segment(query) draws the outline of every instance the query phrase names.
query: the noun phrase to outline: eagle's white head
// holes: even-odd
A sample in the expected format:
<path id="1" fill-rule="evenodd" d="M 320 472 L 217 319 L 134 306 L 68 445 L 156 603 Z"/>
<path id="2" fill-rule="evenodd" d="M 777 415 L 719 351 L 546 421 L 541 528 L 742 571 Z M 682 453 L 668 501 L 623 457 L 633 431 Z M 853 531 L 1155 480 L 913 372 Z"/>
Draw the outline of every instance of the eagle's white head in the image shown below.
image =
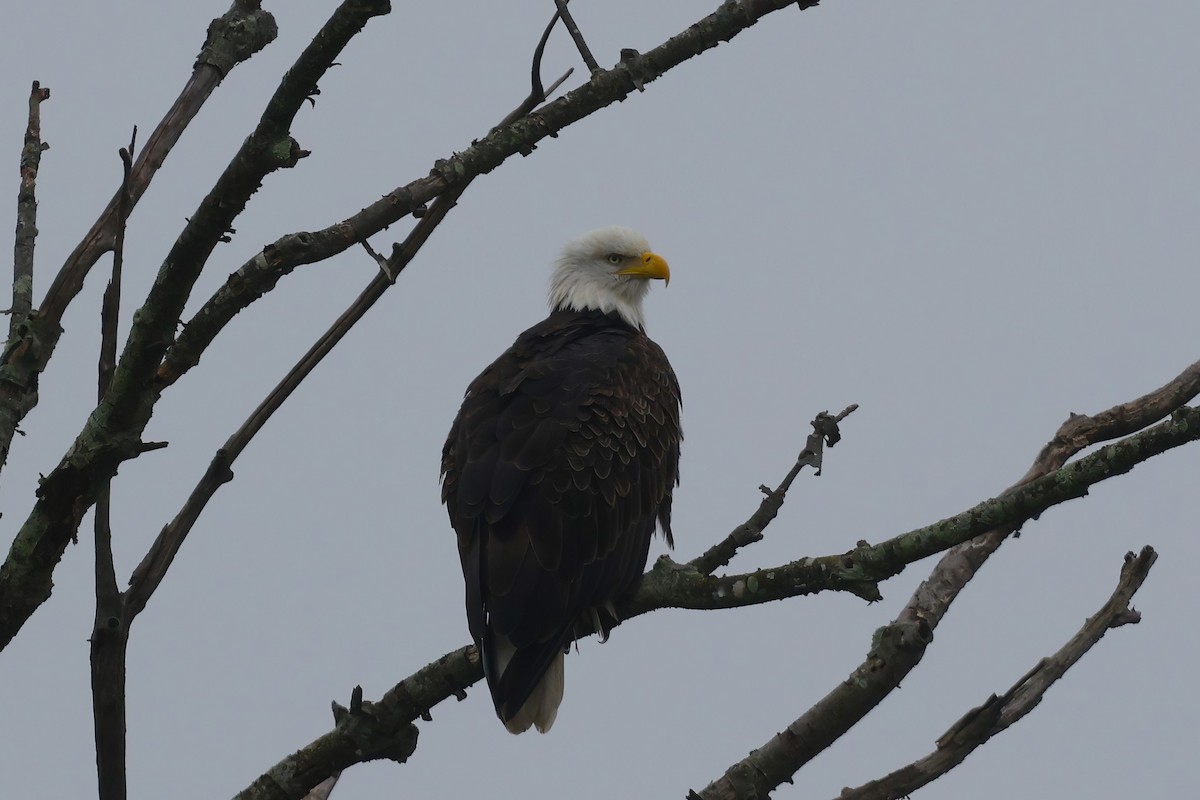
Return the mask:
<path id="1" fill-rule="evenodd" d="M 549 301 L 552 309 L 597 310 L 607 313 L 617 313 L 632 326 L 642 329 L 644 321 L 642 301 L 649 289 L 649 279 L 661 279 L 669 283 L 669 270 L 665 259 L 651 251 L 648 242 L 640 233 L 628 228 L 613 226 L 595 230 L 567 243 L 556 263 L 549 285 Z"/>

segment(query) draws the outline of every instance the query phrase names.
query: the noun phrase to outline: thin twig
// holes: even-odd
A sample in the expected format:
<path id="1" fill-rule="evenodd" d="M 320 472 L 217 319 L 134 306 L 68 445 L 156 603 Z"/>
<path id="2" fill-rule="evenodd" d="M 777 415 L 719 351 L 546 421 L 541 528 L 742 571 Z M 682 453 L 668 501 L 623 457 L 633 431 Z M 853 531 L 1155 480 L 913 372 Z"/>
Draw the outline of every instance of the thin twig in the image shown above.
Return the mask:
<path id="1" fill-rule="evenodd" d="M 1036 708 L 1048 690 L 1103 637 L 1109 629 L 1140 621 L 1140 614 L 1129 606 L 1132 598 L 1144 582 L 1157 557 L 1155 551 L 1147 545 L 1137 554 L 1127 553 L 1116 589 L 1108 600 L 1055 655 L 1043 659 L 1001 696 L 992 695 L 985 703 L 967 713 L 937 740 L 937 749 L 928 755 L 884 777 L 853 789 L 844 789 L 837 800 L 889 800 L 906 796 L 942 776 L 963 762 L 969 754 Z"/>
<path id="2" fill-rule="evenodd" d="M 575 43 L 581 57 L 591 73 L 596 73 L 601 69 L 591 52 L 584 38 L 568 8 L 569 0 L 555 0 L 559 15 L 562 19 L 567 30 Z"/>
<path id="3" fill-rule="evenodd" d="M 40 104 L 50 97 L 50 89 L 41 87 L 38 81 L 33 81 L 28 104 L 28 120 L 19 164 L 20 184 L 17 201 L 17 218 L 14 245 L 14 270 L 9 338 L 17 337 L 20 326 L 32 310 L 34 258 L 37 230 L 36 224 L 37 216 L 36 181 L 42 153 L 49 147 L 41 141 L 40 114 Z"/>
<path id="4" fill-rule="evenodd" d="M 542 61 L 546 45 L 551 34 L 560 17 L 557 10 L 545 28 L 533 52 L 531 71 L 531 90 L 530 94 L 544 97 L 548 96 L 552 90 L 548 91 L 543 87 L 542 78 Z"/>
<path id="5" fill-rule="evenodd" d="M 821 411 L 810 423 L 813 429 L 807 439 L 805 448 L 801 451 L 791 469 L 777 488 L 773 490 L 765 485 L 758 487 L 764 496 L 758 508 L 746 522 L 736 527 L 725 539 L 711 547 L 698 557 L 688 562 L 687 566 L 704 575 L 709 575 L 728 564 L 741 548 L 761 540 L 765 529 L 776 517 L 783 505 L 787 492 L 804 466 L 812 466 L 817 476 L 821 474 L 824 445 L 833 446 L 841 439 L 838 423 L 858 408 L 858 404 L 851 404 L 835 417 Z"/>

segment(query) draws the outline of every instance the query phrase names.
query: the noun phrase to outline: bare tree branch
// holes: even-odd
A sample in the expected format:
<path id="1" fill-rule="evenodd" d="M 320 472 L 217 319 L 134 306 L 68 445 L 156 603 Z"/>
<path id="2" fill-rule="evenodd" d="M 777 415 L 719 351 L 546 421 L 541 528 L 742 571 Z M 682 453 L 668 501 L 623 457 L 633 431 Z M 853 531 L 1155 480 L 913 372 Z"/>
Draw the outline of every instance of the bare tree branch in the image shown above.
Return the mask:
<path id="1" fill-rule="evenodd" d="M 1053 506 L 1085 495 L 1092 485 L 1127 472 L 1151 457 L 1200 438 L 1200 408 L 1180 408 L 1171 419 L 1101 449 L 1094 453 L 946 519 L 872 545 L 861 541 L 856 548 L 843 554 L 800 559 L 787 564 L 744 574 L 710 577 L 662 557 L 644 579 L 639 592 L 627 606 L 622 618 L 665 607 L 704 609 L 733 608 L 828 590 L 850 591 L 870 599 L 878 599 L 877 582 L 898 574 L 909 564 L 996 530 L 1013 530 Z M 914 619 L 896 621 L 914 629 L 931 628 L 936 624 L 928 608 Z M 945 609 L 939 605 L 938 620 Z"/>
<path id="2" fill-rule="evenodd" d="M 160 393 L 151 380 L 171 339 L 185 303 L 204 263 L 268 173 L 294 164 L 306 154 L 288 133 L 292 120 L 340 52 L 370 19 L 391 9 L 387 0 L 345 0 L 285 75 L 256 126 L 189 221 L 171 249 L 144 304 L 134 316 L 134 322 L 108 391 L 59 465 L 42 481 L 34 508 L 18 533 L 0 572 L 0 647 L 6 646 L 32 612 L 49 597 L 52 586 L 51 574 L 87 509 L 94 503 L 104 482 L 114 474 L 121 463 L 146 451 L 140 438 Z"/>
<path id="3" fill-rule="evenodd" d="M 19 164 L 20 180 L 17 202 L 17 217 L 14 241 L 14 263 L 13 294 L 9 332 L 9 338 L 16 337 L 20 325 L 32 310 L 34 255 L 37 232 L 36 222 L 37 216 L 36 182 L 41 156 L 48 147 L 41 139 L 40 116 L 40 104 L 50 97 L 50 89 L 41 87 L 38 81 L 33 81 L 28 106 L 28 120 Z"/>
<path id="4" fill-rule="evenodd" d="M 174 519 L 165 526 L 131 577 L 128 591 L 131 608 L 140 612 L 161 582 L 189 532 L 208 502 L 221 486 L 233 479 L 232 464 L 278 409 L 320 362 L 365 314 L 393 283 L 386 272 L 375 276 L 364 291 L 294 366 L 217 452 L 204 475 Z M 464 186 L 438 198 L 429 212 L 422 218 L 406 240 L 386 262 L 392 275 L 397 275 L 415 256 L 419 249 L 453 206 Z"/>
<path id="5" fill-rule="evenodd" d="M 632 91 L 655 80 L 687 60 L 738 35 L 766 14 L 791 5 L 803 9 L 816 5 L 812 2 L 744 2 L 726 0 L 718 9 L 646 53 L 623 60 L 611 69 L 598 71 L 582 86 L 493 132 L 447 158 L 438 160 L 430 174 L 393 190 L 358 213 L 318 231 L 289 233 L 267 246 L 239 268 L 184 326 L 156 376 L 160 388 L 172 384 L 198 363 L 203 352 L 229 321 L 298 267 L 328 259 L 385 229 L 451 188 L 490 172 L 515 154 L 529 154 L 543 139 L 557 137 L 561 130 L 603 108 L 625 99 Z"/>
<path id="6" fill-rule="evenodd" d="M 327 777 L 357 763 L 380 758 L 403 761 L 416 745 L 416 728 L 411 724 L 418 718 L 428 718 L 429 709 L 449 696 L 465 697 L 465 688 L 482 679 L 482 662 L 474 646 L 468 645 L 445 655 L 424 667 L 391 689 L 376 703 L 362 701 L 360 688 L 355 690 L 348 713 L 341 715 L 334 729 L 278 763 L 236 796 L 236 800 L 298 800 Z"/>
<path id="7" fill-rule="evenodd" d="M 67 307 L 80 290 L 88 272 L 101 257 L 112 249 L 117 227 L 118 197 L 114 197 L 57 273 L 37 313 L 31 315 L 12 331 L 0 365 L 0 468 L 5 460 L 18 424 L 37 403 L 37 379 L 46 366 L 62 333 L 61 321 Z M 129 183 L 129 207 L 135 206 L 191 120 L 228 72 L 273 41 L 278 31 L 272 16 L 261 9 L 258 0 L 236 0 L 226 14 L 210 23 L 207 36 L 192 73 L 182 92 L 151 135 L 135 163 Z"/>
<path id="8" fill-rule="evenodd" d="M 94 520 L 95 542 L 95 620 L 90 642 L 90 656 L 95 743 L 98 779 L 98 794 L 101 800 L 124 800 L 126 796 L 126 661 L 128 634 L 127 616 L 116 578 L 113 559 L 110 502 L 110 481 L 105 481 L 96 503 Z M 101 318 L 101 345 L 98 363 L 98 399 L 103 399 L 110 385 L 115 366 L 126 223 L 131 206 L 129 190 L 137 132 L 135 127 L 128 147 L 120 150 L 123 169 L 121 188 L 118 194 L 118 227 L 114 242 L 112 274 L 102 299 Z"/>
<path id="9" fill-rule="evenodd" d="M 36 180 L 42 152 L 50 147 L 40 139 L 40 103 L 49 98 L 49 91 L 33 81 L 29 101 L 28 118 L 19 167 L 21 181 L 18 192 L 16 229 L 14 241 L 13 295 L 8 340 L 0 359 L 0 469 L 6 463 L 12 439 L 21 420 L 36 403 L 36 393 L 19 393 L 11 397 L 12 402 L 4 402 L 7 383 L 24 381 L 26 366 L 38 357 L 30 337 L 35 327 L 31 322 L 34 260 L 37 226 Z"/>
<path id="10" fill-rule="evenodd" d="M 759 507 L 746 522 L 735 528 L 727 537 L 687 564 L 691 568 L 703 575 L 711 575 L 715 570 L 727 565 L 740 548 L 762 540 L 765 529 L 776 517 L 786 498 L 787 492 L 803 467 L 807 465 L 813 467 L 816 475 L 820 474 L 825 443 L 832 447 L 841 439 L 838 425 L 843 419 L 858 408 L 857 404 L 852 404 L 835 417 L 825 412 L 818 414 L 810 424 L 813 428 L 794 465 L 777 488 L 773 490 L 765 485 L 758 487 L 764 495 Z"/>
<path id="11" fill-rule="evenodd" d="M 936 627 L 954 600 L 986 560 L 1019 525 L 1033 514 L 991 521 L 992 529 L 947 551 L 895 620 L 876 631 L 868 657 L 848 678 L 788 727 L 730 768 L 699 795 L 707 800 L 762 796 L 792 777 L 797 770 L 835 741 L 880 703 L 921 660 Z M 1173 429 L 1177 433 L 1200 424 L 1200 411 L 1182 406 L 1200 394 L 1200 362 L 1196 362 L 1160 389 L 1091 417 L 1070 416 L 1021 480 L 993 502 L 1004 504 L 1031 487 L 1051 483 L 1071 470 L 1090 469 L 1109 456 Z M 1152 424 L 1169 413 L 1173 418 L 1064 467 L 1066 460 L 1086 447 Z"/>
<path id="12" fill-rule="evenodd" d="M 40 312 L 32 314 L 33 225 L 29 230 L 28 293 L 16 263 L 10 341 L 0 361 L 0 467 L 18 423 L 36 402 L 36 382 L 57 343 L 64 311 L 106 248 L 114 251 L 113 278 L 104 298 L 99 405 L 67 454 L 38 490 L 37 502 L 0 570 L 0 650 L 51 592 L 53 570 L 91 503 L 96 505 L 96 616 L 92 639 L 92 679 L 100 798 L 124 800 L 125 655 L 129 624 L 146 605 L 208 500 L 232 476 L 232 464 L 278 408 L 394 282 L 475 178 L 576 121 L 624 97 L 689 58 L 744 30 L 760 16 L 790 4 L 805 9 L 817 3 L 729 0 L 714 14 L 646 55 L 627 54 L 613 70 L 600 70 L 562 1 L 535 51 L 531 95 L 482 140 L 436 164 L 430 175 L 395 190 L 378 203 L 322 231 L 286 235 L 239 269 L 175 339 L 175 327 L 201 270 L 265 176 L 308 155 L 288 133 L 297 110 L 340 51 L 371 17 L 391 10 L 387 0 L 345 0 L 278 89 L 262 119 L 175 243 L 132 329 L 120 362 L 115 361 L 124 229 L 129 213 L 175 140 L 158 146 L 158 163 L 126 154 L 123 188 L 56 277 Z M 832 589 L 878 600 L 878 583 L 931 553 L 947 553 L 896 620 L 877 632 L 866 662 L 845 683 L 696 797 L 764 797 L 880 702 L 919 662 L 948 606 L 995 549 L 1025 521 L 1162 452 L 1200 438 L 1200 409 L 1183 407 L 1200 391 L 1200 361 L 1160 391 L 1089 418 L 1071 416 L 1015 487 L 960 514 L 874 545 L 861 540 L 853 550 L 743 574 L 712 576 L 771 524 L 805 463 L 820 472 L 823 447 L 837 442 L 838 422 L 857 407 L 817 418 L 806 448 L 777 490 L 762 487 L 765 497 L 755 513 L 721 542 L 684 566 L 663 558 L 646 574 L 637 595 L 619 609 L 623 620 L 661 607 L 730 608 Z M 330 257 L 357 242 L 369 249 L 382 271 L 217 452 L 200 483 L 136 569 L 124 594 L 116 586 L 109 515 L 109 483 L 120 463 L 157 446 L 140 440 L 160 392 L 189 370 L 230 319 L 300 265 Z M 334 704 L 335 729 L 276 765 L 238 797 L 327 799 L 344 767 L 376 758 L 404 763 L 417 746 L 416 718 L 429 719 L 432 706 L 465 691 L 483 676 L 478 655 L 469 645 L 449 653 L 398 684 L 377 703 L 364 702 L 357 687 L 347 708 Z M 1128 603 L 1155 559 L 1148 547 L 1123 572 L 1124 601 L 1108 615 L 1097 615 L 1058 655 L 1042 662 L 1004 695 L 972 711 L 938 742 L 938 752 L 870 787 L 887 793 L 934 779 L 1038 704 L 1045 691 L 1112 626 L 1137 621 Z M 593 73 L 585 86 L 546 106 L 539 65 L 547 38 L 561 17 Z M 255 0 L 235 0 L 229 19 L 257 18 L 264 32 L 233 31 L 233 53 L 200 57 L 220 77 L 274 37 L 273 22 Z M 371 250 L 367 238 L 410 213 L 419 221 L 386 260 Z M 1117 436 L 1127 438 L 1067 465 L 1081 449 Z M 21 208 L 19 203 L 17 262 L 21 257 Z M 191 97 L 197 109 L 208 93 Z M 18 298 L 26 318 L 17 324 Z M 1173 418 L 1146 429 L 1167 413 Z"/>
<path id="13" fill-rule="evenodd" d="M 993 695 L 982 705 L 970 711 L 937 740 L 937 749 L 925 757 L 884 777 L 854 789 L 843 789 L 838 800 L 891 800 L 906 796 L 940 777 L 963 762 L 969 754 L 1036 708 L 1047 691 L 1104 636 L 1109 629 L 1140 621 L 1140 614 L 1129 605 L 1133 596 L 1142 585 L 1157 557 L 1155 551 L 1147 545 L 1137 555 L 1127 552 L 1117 588 L 1101 609 L 1055 654 L 1042 660 L 1006 692 L 1000 696 Z"/>
<path id="14" fill-rule="evenodd" d="M 162 529 L 144 558 L 132 574 L 127 592 L 129 605 L 135 614 L 141 611 L 161 582 L 192 527 L 207 503 L 221 486 L 233 479 L 232 465 L 266 423 L 309 374 L 380 298 L 417 254 L 469 185 L 469 181 L 439 196 L 402 243 L 395 245 L 390 258 L 382 259 L 364 239 L 363 245 L 380 266 L 381 274 L 376 275 L 360 295 L 294 366 L 217 452 L 204 475 L 174 519 Z M 526 114 L 547 98 L 540 73 L 545 44 L 555 23 L 551 20 L 534 51 L 530 94 L 498 124 L 506 125 Z M 552 85 L 552 89 L 565 80 L 565 75 Z"/>
<path id="15" fill-rule="evenodd" d="M 568 8 L 569 0 L 555 0 L 559 15 L 576 46 L 582 59 L 591 73 L 599 72 L 600 68 L 596 60 L 587 45 L 575 21 Z"/>
<path id="16" fill-rule="evenodd" d="M 800 560 L 778 568 L 713 578 L 663 558 L 646 574 L 636 595 L 617 609 L 622 621 L 665 607 L 725 608 L 756 604 L 826 589 L 843 589 L 880 569 L 896 574 L 904 564 L 946 548 L 991 526 L 1013 527 L 1051 505 L 1079 495 L 1092 483 L 1128 471 L 1133 465 L 1168 449 L 1200 438 L 1200 409 L 1178 408 L 1172 419 L 1103 449 L 1028 486 L 1025 495 L 1016 490 L 939 523 L 904 534 L 873 547 L 864 545 L 845 555 Z M 876 631 L 867 660 L 846 680 L 782 734 L 807 761 L 829 745 L 878 704 L 919 661 L 932 636 L 932 624 L 898 620 Z M 484 676 L 475 646 L 469 645 L 442 657 L 392 688 L 373 708 L 372 725 L 360 729 L 364 752 L 386 747 L 403 727 L 420 718 L 429 719 L 430 709 L 450 696 L 463 698 L 467 689 Z M 298 798 L 334 771 L 345 769 L 343 734 L 337 728 L 283 760 L 237 797 L 241 800 Z M 771 753 L 771 761 L 761 761 L 756 751 L 696 796 L 745 798 L 760 797 L 790 777 L 796 769 L 780 777 L 797 757 L 796 752 Z M 1161 390 L 1097 416 L 1100 421 L 1114 414 L 1148 425 L 1162 416 L 1146 409 L 1161 409 L 1162 396 L 1187 403 L 1200 389 L 1200 380 L 1190 394 L 1179 387 L 1197 379 L 1199 362 Z M 282 776 L 306 775 L 307 779 L 278 790 Z M 1053 485 L 1067 487 L 1060 493 Z"/>

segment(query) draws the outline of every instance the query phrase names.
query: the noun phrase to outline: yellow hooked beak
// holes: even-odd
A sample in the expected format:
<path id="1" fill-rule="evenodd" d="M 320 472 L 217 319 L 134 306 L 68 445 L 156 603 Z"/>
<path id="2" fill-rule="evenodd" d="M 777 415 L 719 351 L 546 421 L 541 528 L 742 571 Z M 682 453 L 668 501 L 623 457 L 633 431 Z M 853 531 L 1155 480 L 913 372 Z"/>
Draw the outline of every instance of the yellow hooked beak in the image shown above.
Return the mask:
<path id="1" fill-rule="evenodd" d="M 669 267 L 665 259 L 653 252 L 646 252 L 641 255 L 641 263 L 618 271 L 617 275 L 636 277 L 647 279 L 663 279 L 666 285 L 669 285 L 670 275 Z"/>

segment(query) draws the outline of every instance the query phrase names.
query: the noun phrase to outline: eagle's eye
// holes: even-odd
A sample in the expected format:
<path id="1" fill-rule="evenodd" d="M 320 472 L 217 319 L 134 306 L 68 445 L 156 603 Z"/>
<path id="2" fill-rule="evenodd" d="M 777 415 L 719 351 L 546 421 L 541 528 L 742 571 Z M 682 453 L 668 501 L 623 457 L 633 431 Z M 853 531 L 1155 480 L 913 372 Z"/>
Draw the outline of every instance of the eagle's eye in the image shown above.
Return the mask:
<path id="1" fill-rule="evenodd" d="M 617 265 L 622 263 L 624 259 L 620 254 L 615 253 L 611 253 L 606 256 L 606 259 L 610 264 Z"/>

